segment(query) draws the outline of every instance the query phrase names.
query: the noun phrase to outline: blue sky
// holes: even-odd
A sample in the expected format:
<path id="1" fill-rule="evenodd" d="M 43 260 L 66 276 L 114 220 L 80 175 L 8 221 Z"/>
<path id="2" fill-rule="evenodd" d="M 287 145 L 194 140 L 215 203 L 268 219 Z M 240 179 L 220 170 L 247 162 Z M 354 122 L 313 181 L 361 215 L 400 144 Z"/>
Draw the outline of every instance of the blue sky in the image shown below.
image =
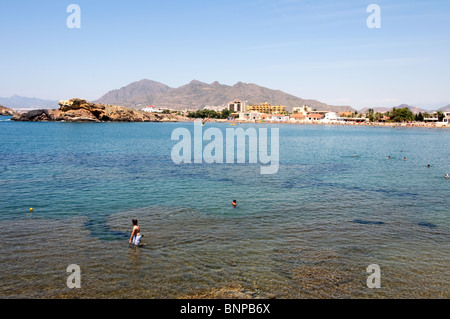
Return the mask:
<path id="1" fill-rule="evenodd" d="M 143 1 L 65 0 L 0 0 L 0 97 L 15 95 L 55 100 L 77 97 L 95 100 L 108 91 L 145 78 L 161 82 L 173 87 L 184 85 L 195 79 L 209 83 L 216 81 L 229 85 L 242 81 L 280 90 L 304 98 L 310 98 L 334 105 L 350 105 L 358 109 L 365 107 L 389 107 L 405 103 L 431 109 L 450 104 L 450 1 L 446 0 L 369 0 L 334 1 L 328 0 L 212 0 L 208 1 L 186 0 Z M 69 15 L 66 10 L 71 3 L 81 6 L 81 29 L 69 29 L 65 23 Z M 381 29 L 368 29 L 366 22 L 370 14 L 366 10 L 371 3 L 381 7 Z"/>

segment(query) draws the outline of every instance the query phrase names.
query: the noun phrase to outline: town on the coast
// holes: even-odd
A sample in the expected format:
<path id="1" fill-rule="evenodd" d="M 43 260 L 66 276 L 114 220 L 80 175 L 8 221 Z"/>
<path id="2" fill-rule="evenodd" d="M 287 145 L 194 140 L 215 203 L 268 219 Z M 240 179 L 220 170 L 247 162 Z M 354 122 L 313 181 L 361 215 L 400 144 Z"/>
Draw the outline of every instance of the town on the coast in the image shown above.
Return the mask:
<path id="1" fill-rule="evenodd" d="M 195 109 L 186 109 L 163 107 L 158 107 L 151 105 L 130 107 L 107 104 L 92 103 L 82 99 L 59 101 L 59 109 L 53 109 L 15 110 L 0 106 L 0 115 L 12 116 L 11 121 L 48 121 L 71 122 L 185 122 L 199 120 L 207 122 L 256 123 L 312 124 L 345 125 L 398 126 L 423 127 L 437 127 L 450 128 L 450 111 L 447 106 L 438 111 L 427 111 L 415 109 L 410 109 L 407 105 L 382 111 L 378 109 L 367 108 L 360 111 L 346 109 L 341 111 L 339 107 L 331 106 L 318 109 L 306 104 L 300 107 L 288 107 L 284 105 L 274 104 L 267 102 L 256 104 L 251 104 L 246 101 L 236 99 L 221 106 L 206 106 Z"/>
<path id="2" fill-rule="evenodd" d="M 200 110 L 187 110 L 179 111 L 161 108 L 150 105 L 141 109 L 142 111 L 152 113 L 175 113 L 193 119 L 202 119 L 208 121 L 231 121 L 239 123 L 280 123 L 303 124 L 343 124 L 366 125 L 381 125 L 390 126 L 394 125 L 407 126 L 419 126 L 442 127 L 449 126 L 450 118 L 450 111 L 420 112 L 414 112 L 407 107 L 395 108 L 389 111 L 381 112 L 369 109 L 364 113 L 356 111 L 346 111 L 318 110 L 306 105 L 299 107 L 294 107 L 291 112 L 287 111 L 287 107 L 283 105 L 273 105 L 267 102 L 256 104 L 248 104 L 248 102 L 236 99 L 225 106 L 218 106 L 214 107 L 208 106 Z"/>

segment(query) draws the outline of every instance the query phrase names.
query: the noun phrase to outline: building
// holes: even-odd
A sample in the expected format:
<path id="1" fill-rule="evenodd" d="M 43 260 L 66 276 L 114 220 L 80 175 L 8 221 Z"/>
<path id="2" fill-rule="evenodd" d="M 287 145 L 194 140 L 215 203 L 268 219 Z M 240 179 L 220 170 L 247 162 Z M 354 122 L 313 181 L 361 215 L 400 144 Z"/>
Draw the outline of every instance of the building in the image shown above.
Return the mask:
<path id="1" fill-rule="evenodd" d="M 306 115 L 301 112 L 297 112 L 299 113 L 295 113 L 290 116 L 290 122 L 298 122 L 305 121 L 306 119 Z"/>
<path id="2" fill-rule="evenodd" d="M 325 114 L 325 116 L 324 121 L 331 122 L 333 122 L 338 121 L 338 117 L 336 112 L 329 112 Z"/>
<path id="3" fill-rule="evenodd" d="M 286 106 L 279 106 L 281 105 L 276 106 L 272 105 L 269 103 L 262 103 L 260 104 L 247 106 L 247 111 L 250 111 L 262 113 L 270 113 L 268 114 L 277 113 L 282 113 L 286 112 Z"/>
<path id="4" fill-rule="evenodd" d="M 320 114 L 326 116 L 324 115 L 333 111 L 326 111 L 328 110 L 323 111 L 319 111 L 316 110 L 308 112 L 308 114 Z"/>
<path id="5" fill-rule="evenodd" d="M 237 114 L 239 117 L 239 121 L 243 121 L 262 122 L 289 122 L 290 118 L 288 115 L 280 114 L 271 114 L 255 112 L 244 112 Z"/>
<path id="6" fill-rule="evenodd" d="M 290 118 L 289 115 L 277 114 L 272 114 L 270 120 L 272 122 L 288 122 Z"/>
<path id="7" fill-rule="evenodd" d="M 346 117 L 350 118 L 350 117 L 354 116 L 354 112 L 348 111 L 344 112 L 340 112 L 340 117 Z"/>
<path id="8" fill-rule="evenodd" d="M 322 114 L 312 113 L 307 115 L 307 119 L 310 121 L 317 121 L 322 120 L 325 116 Z"/>
<path id="9" fill-rule="evenodd" d="M 222 112 L 225 108 L 224 106 L 206 106 L 202 109 L 207 110 L 209 110 L 218 112 Z"/>
<path id="10" fill-rule="evenodd" d="M 293 113 L 295 114 L 299 113 L 304 115 L 305 117 L 309 112 L 310 114 L 312 112 L 312 108 L 305 105 L 301 106 L 303 107 L 297 107 L 293 108 Z"/>
<path id="11" fill-rule="evenodd" d="M 239 120 L 242 121 L 258 121 L 262 119 L 263 114 L 262 114 L 258 112 L 240 112 L 239 115 Z"/>
<path id="12" fill-rule="evenodd" d="M 449 125 L 450 121 L 450 116 L 448 116 L 444 118 L 443 121 L 444 125 Z"/>
<path id="13" fill-rule="evenodd" d="M 235 113 L 240 113 L 247 112 L 247 107 L 246 102 L 238 100 L 236 100 L 234 101 L 229 103 L 228 106 L 228 110 Z"/>
<path id="14" fill-rule="evenodd" d="M 158 109 L 154 106 L 150 105 L 148 106 L 143 108 L 140 110 L 146 112 L 151 113 L 162 113 L 162 110 L 160 109 Z"/>

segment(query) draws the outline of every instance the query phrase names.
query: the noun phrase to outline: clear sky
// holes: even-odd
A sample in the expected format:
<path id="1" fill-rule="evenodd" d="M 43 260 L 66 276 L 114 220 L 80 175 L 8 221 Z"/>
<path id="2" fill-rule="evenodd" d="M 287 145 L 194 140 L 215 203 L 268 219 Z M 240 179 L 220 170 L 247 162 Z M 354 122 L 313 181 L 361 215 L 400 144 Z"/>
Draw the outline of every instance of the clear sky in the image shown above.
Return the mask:
<path id="1" fill-rule="evenodd" d="M 77 97 L 95 100 L 108 91 L 145 78 L 161 82 L 173 87 L 184 85 L 194 79 L 209 83 L 216 82 L 232 85 L 239 81 L 281 90 L 300 97 L 315 99 L 332 105 L 349 105 L 358 109 L 365 107 L 390 107 L 405 103 L 430 109 L 450 104 L 450 0 L 234 0 L 129 0 L 125 1 L 97 0 L 0 0 L 0 97 L 15 95 L 57 100 Z M 81 9 L 81 29 L 71 29 L 66 26 L 67 8 L 71 4 L 77 4 Z M 370 15 L 366 8 L 371 4 L 377 4 L 381 9 L 381 29 L 369 29 L 366 22 Z"/>

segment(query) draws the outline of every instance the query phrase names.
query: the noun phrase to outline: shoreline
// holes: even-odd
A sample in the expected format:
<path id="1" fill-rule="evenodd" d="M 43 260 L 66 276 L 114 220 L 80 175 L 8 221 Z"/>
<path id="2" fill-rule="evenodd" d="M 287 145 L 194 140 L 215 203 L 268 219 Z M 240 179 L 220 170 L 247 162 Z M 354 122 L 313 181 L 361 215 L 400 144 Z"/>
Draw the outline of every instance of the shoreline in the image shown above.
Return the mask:
<path id="1" fill-rule="evenodd" d="M 434 123 L 356 123 L 346 122 L 342 123 L 336 122 L 272 122 L 250 121 L 238 121 L 222 120 L 208 119 L 205 123 L 225 123 L 248 124 L 275 124 L 298 125 L 305 125 L 334 126 L 354 126 L 377 127 L 407 128 L 450 128 L 450 125 L 441 125 Z M 197 118 L 196 120 L 184 121 L 187 122 L 194 122 L 199 120 Z"/>
<path id="2" fill-rule="evenodd" d="M 449 129 L 450 125 L 447 125 L 439 123 L 358 123 L 346 122 L 342 123 L 336 122 L 281 122 L 243 121 L 237 121 L 217 119 L 207 119 L 205 123 L 220 123 L 229 124 L 233 123 L 238 124 L 274 124 L 297 125 L 306 125 L 329 126 L 352 126 L 375 127 L 407 128 Z M 102 121 L 100 122 L 88 121 L 84 119 L 77 121 L 77 119 L 70 121 L 58 121 L 40 120 L 36 121 L 26 120 L 18 120 L 13 117 L 4 115 L 4 117 L 12 117 L 8 120 L 15 122 L 43 122 L 66 123 L 84 123 L 88 122 L 97 123 L 169 123 L 190 123 L 198 121 L 200 119 L 193 119 L 185 118 L 178 120 L 173 119 L 169 120 L 159 119 L 161 120 L 145 121 Z"/>

